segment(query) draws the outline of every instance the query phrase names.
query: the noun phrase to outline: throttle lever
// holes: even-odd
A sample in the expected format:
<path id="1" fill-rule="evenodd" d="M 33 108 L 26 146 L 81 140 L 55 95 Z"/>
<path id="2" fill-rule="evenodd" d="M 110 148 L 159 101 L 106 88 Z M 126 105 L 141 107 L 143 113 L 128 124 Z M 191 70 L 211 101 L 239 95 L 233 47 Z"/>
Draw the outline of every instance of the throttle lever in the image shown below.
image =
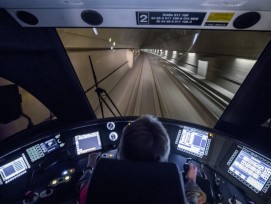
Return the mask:
<path id="1" fill-rule="evenodd" d="M 186 160 L 186 164 L 185 162 L 183 166 L 184 174 L 185 176 L 188 172 L 189 168 L 189 163 L 192 162 L 192 158 L 187 158 Z"/>

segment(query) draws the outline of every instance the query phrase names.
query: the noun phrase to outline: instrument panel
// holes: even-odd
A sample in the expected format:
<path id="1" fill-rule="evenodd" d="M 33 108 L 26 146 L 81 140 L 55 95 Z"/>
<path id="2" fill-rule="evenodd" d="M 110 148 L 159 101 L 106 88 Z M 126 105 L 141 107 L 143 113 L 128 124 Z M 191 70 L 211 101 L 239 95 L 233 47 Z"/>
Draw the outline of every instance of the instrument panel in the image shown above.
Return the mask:
<path id="1" fill-rule="evenodd" d="M 270 182 L 269 180 L 271 173 L 271 162 L 259 156 L 248 149 L 247 148 L 243 148 L 235 157 L 236 152 L 234 152 L 233 157 L 232 156 L 227 164 L 229 164 L 228 174 L 229 173 L 250 188 L 256 193 L 258 193 L 261 191 L 264 193 L 266 193 L 270 186 Z M 231 163 L 232 159 L 234 161 Z"/>
<path id="2" fill-rule="evenodd" d="M 75 186 L 83 171 L 86 165 L 88 154 L 95 151 L 102 151 L 102 157 L 111 158 L 116 158 L 118 144 L 121 138 L 122 131 L 125 126 L 134 121 L 137 117 L 123 117 L 121 118 L 113 118 L 103 119 L 57 128 L 29 136 L 24 139 L 19 133 L 9 140 L 10 144 L 20 140 L 17 146 L 13 144 L 14 148 L 9 148 L 7 144 L 0 144 L 0 201 L 6 203 L 20 203 L 29 196 L 26 192 L 34 192 L 30 196 L 42 194 L 45 198 L 53 188 L 59 195 L 66 192 L 73 191 L 70 195 L 54 197 L 53 203 L 59 203 L 76 198 Z M 267 157 L 255 150 L 242 143 L 232 139 L 224 134 L 211 129 L 193 124 L 180 121 L 165 119 L 160 119 L 167 130 L 171 143 L 171 154 L 181 158 L 191 158 L 199 164 L 199 168 L 203 166 L 209 173 L 208 179 L 213 187 L 214 175 L 218 175 L 233 186 L 240 190 L 249 200 L 259 203 L 264 203 L 270 200 L 271 193 L 270 189 L 271 181 L 271 160 Z M 20 183 L 21 188 L 14 188 Z"/>

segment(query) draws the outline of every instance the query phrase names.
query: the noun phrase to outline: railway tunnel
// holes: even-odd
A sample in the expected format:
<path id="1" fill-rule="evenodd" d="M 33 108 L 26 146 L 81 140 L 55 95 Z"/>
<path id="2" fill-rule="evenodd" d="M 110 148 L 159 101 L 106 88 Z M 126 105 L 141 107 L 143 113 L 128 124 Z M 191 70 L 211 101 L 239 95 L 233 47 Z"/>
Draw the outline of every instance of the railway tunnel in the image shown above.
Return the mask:
<path id="1" fill-rule="evenodd" d="M 215 123 L 222 114 L 247 75 L 270 38 L 270 33 L 248 32 L 244 35 L 238 32 L 220 31 L 204 31 L 171 29 L 167 30 L 121 29 L 98 29 L 98 36 L 90 29 L 56 29 L 86 95 L 98 118 L 102 118 L 101 106 L 97 93 L 92 69 L 93 67 L 97 80 L 97 85 L 105 91 L 109 97 L 103 96 L 111 111 L 106 106 L 105 102 L 102 102 L 105 117 L 119 116 L 118 110 L 122 116 L 151 114 L 160 117 L 176 119 L 187 121 L 214 128 Z M 48 120 L 54 116 L 47 108 L 27 92 L 20 88 L 22 99 L 22 106 L 24 113 L 30 117 L 35 124 Z M 24 129 L 27 125 L 27 120 L 23 117 L 6 125 L 0 124 L 2 138 Z M 1 78 L 1 85 L 12 83 Z M 115 103 L 117 109 L 113 107 Z M 92 61 L 91 67 L 90 57 Z M 113 103 L 108 99 L 112 99 Z"/>

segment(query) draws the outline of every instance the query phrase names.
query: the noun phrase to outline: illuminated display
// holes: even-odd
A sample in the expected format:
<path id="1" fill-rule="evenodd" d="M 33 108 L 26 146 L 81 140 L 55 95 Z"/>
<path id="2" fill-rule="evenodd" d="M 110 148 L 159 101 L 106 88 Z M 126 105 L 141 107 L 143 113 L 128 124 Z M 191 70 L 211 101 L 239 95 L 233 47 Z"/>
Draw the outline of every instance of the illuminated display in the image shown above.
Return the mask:
<path id="1" fill-rule="evenodd" d="M 207 132 L 200 130 L 194 128 L 184 127 L 181 133 L 180 139 L 177 145 L 177 149 L 179 150 L 198 157 L 202 158 L 204 155 L 207 156 L 211 140 L 209 139 L 208 138 L 208 132 Z"/>
<path id="2" fill-rule="evenodd" d="M 37 144 L 31 147 L 26 150 L 29 157 L 32 162 L 33 162 L 43 157 L 47 154 L 59 148 L 59 146 L 56 140 L 56 139 L 53 138 L 39 144 Z"/>
<path id="3" fill-rule="evenodd" d="M 235 152 L 233 156 L 236 156 L 234 160 L 230 165 L 228 172 L 239 180 L 247 186 L 257 193 L 261 191 L 266 193 L 268 189 L 270 186 L 271 167 L 271 163 L 247 149 L 244 149 L 240 151 L 241 152 L 237 155 L 237 157 Z"/>
<path id="4" fill-rule="evenodd" d="M 77 155 L 79 155 L 90 152 L 98 150 L 102 148 L 100 139 L 99 132 L 92 132 L 94 133 L 89 133 L 81 135 L 79 135 L 75 136 L 75 142 Z"/>
<path id="5" fill-rule="evenodd" d="M 30 169 L 30 167 L 24 155 L 21 156 L 23 157 L 20 157 L 0 167 L 0 174 L 2 178 L 5 183 L 8 183 L 13 180 L 24 174 L 29 167 Z"/>

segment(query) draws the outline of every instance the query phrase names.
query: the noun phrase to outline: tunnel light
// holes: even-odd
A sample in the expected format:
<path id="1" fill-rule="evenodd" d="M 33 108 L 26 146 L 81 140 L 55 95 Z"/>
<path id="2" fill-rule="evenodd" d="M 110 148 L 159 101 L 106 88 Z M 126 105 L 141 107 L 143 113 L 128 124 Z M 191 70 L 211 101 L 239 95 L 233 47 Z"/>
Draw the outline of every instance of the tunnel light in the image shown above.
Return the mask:
<path id="1" fill-rule="evenodd" d="M 94 26 L 93 31 L 95 34 L 96 35 L 98 35 L 98 32 L 96 28 Z"/>
<path id="2" fill-rule="evenodd" d="M 244 63 L 249 63 L 253 64 L 256 63 L 256 60 L 247 59 L 241 58 L 235 58 L 235 60 L 237 63 L 246 64 Z"/>
<path id="3" fill-rule="evenodd" d="M 113 42 L 113 46 L 117 45 L 115 44 L 117 43 Z"/>
<path id="4" fill-rule="evenodd" d="M 246 69 L 244 70 L 249 70 L 253 67 L 256 62 L 256 60 L 247 59 L 239 58 L 235 58 L 234 63 L 235 64 L 237 65 L 235 66 L 240 66 L 240 65 Z"/>
<path id="5" fill-rule="evenodd" d="M 193 40 L 192 46 L 193 45 L 194 45 L 197 39 L 198 39 L 199 33 L 195 33 Z"/>
<path id="6" fill-rule="evenodd" d="M 111 46 L 111 50 L 113 50 L 113 46 Z"/>
<path id="7" fill-rule="evenodd" d="M 113 41 L 111 40 L 113 39 L 109 38 L 109 42 Z"/>

